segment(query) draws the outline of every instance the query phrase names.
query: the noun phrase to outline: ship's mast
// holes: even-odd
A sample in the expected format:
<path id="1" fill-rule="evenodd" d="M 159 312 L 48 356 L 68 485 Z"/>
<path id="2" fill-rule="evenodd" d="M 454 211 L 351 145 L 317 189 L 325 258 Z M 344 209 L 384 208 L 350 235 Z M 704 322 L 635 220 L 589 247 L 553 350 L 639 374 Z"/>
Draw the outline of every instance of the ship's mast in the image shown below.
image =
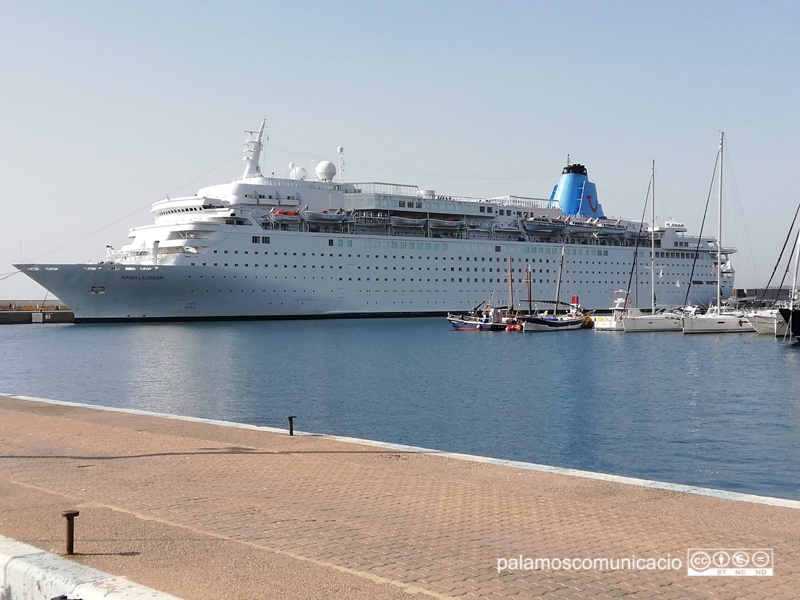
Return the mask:
<path id="1" fill-rule="evenodd" d="M 723 156 L 724 132 L 720 132 L 719 156 L 720 158 L 719 164 L 720 168 L 719 175 L 719 188 L 718 192 L 719 202 L 718 229 L 717 268 L 717 310 L 719 311 L 721 307 L 721 291 L 722 269 L 722 214 L 723 200 Z"/>
<path id="2" fill-rule="evenodd" d="M 246 163 L 242 179 L 245 179 L 262 175 L 260 167 L 260 157 L 267 128 L 266 119 L 264 119 L 258 131 L 244 130 L 248 137 L 245 141 L 244 155 L 243 159 Z"/>
<path id="3" fill-rule="evenodd" d="M 510 255 L 508 258 L 509 288 L 509 310 L 513 312 L 514 308 L 513 287 L 513 278 L 512 259 Z"/>
<path id="4" fill-rule="evenodd" d="M 651 213 L 652 217 L 651 222 L 651 315 L 655 314 L 656 305 L 655 286 L 655 268 L 654 264 L 655 248 L 655 189 L 654 166 L 654 159 L 651 162 L 651 188 L 652 192 Z"/>
<path id="5" fill-rule="evenodd" d="M 528 299 L 528 314 L 531 315 L 532 313 L 532 288 L 531 273 L 531 269 L 530 264 L 526 264 L 526 271 Z"/>
<path id="6" fill-rule="evenodd" d="M 565 247 L 563 245 L 561 251 L 561 256 L 558 273 L 558 277 L 556 290 L 555 307 L 555 314 L 557 317 L 559 305 L 560 289 L 561 285 L 562 273 L 565 251 Z"/>
<path id="7" fill-rule="evenodd" d="M 798 236 L 798 241 L 796 246 L 794 250 L 795 252 L 795 265 L 792 288 L 790 294 L 790 299 L 789 308 L 793 315 L 795 304 L 795 300 L 797 289 L 798 269 L 800 269 L 800 236 Z"/>

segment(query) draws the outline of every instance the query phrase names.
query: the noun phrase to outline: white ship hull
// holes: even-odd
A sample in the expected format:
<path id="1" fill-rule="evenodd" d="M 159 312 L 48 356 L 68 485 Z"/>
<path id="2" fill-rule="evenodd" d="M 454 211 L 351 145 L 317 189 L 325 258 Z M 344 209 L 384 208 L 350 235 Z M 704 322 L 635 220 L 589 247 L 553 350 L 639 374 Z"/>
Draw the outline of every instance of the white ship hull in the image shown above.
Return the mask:
<path id="1" fill-rule="evenodd" d="M 381 248 L 387 236 L 344 235 L 272 231 L 269 245 L 251 244 L 250 232 L 226 235 L 227 255 L 213 257 L 214 263 L 197 256 L 190 264 L 131 265 L 119 264 L 80 265 L 17 265 L 23 272 L 56 295 L 75 312 L 76 320 L 133 320 L 319 317 L 439 314 L 470 309 L 494 293 L 496 297 L 508 288 L 507 256 L 512 253 L 521 264 L 532 264 L 536 294 L 545 297 L 555 295 L 559 244 L 513 243 L 499 244 L 493 241 L 434 242 L 429 238 L 392 238 L 391 244 L 403 244 L 405 248 Z M 569 254 L 586 249 L 567 246 L 562 285 L 564 295 L 576 295 L 587 309 L 608 306 L 608 290 L 627 278 L 634 248 L 607 246 L 602 257 Z M 702 305 L 710 301 L 716 291 L 695 286 L 689 298 L 693 304 Z M 683 304 L 684 290 L 670 285 L 660 296 L 667 303 Z M 525 276 L 522 267 L 515 267 L 515 285 L 521 285 Z M 644 290 L 650 286 L 648 274 L 643 272 L 639 284 Z M 605 263 L 619 263 L 619 268 L 608 271 Z M 603 279 L 588 278 L 603 269 Z M 688 279 L 691 261 L 684 267 Z"/>

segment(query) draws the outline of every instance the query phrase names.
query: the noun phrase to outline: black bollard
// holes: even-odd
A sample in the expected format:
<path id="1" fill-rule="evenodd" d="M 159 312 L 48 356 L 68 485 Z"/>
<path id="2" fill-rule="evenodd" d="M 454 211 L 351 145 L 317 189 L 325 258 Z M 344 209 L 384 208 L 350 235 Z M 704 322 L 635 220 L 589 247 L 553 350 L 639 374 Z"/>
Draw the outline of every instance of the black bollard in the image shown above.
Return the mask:
<path id="1" fill-rule="evenodd" d="M 61 513 L 67 519 L 66 528 L 66 555 L 74 555 L 74 519 L 80 514 L 78 510 L 68 510 Z"/>
<path id="2" fill-rule="evenodd" d="M 292 436 L 294 435 L 294 431 L 293 420 L 297 417 L 293 416 L 287 416 L 289 427 L 289 435 Z"/>

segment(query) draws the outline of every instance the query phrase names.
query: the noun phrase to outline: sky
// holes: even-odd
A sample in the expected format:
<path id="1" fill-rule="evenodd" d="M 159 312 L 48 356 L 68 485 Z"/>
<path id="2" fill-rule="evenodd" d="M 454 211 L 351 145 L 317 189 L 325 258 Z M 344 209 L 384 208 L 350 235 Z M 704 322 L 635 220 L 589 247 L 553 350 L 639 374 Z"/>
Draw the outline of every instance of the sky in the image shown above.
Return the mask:
<path id="1" fill-rule="evenodd" d="M 286 175 L 289 161 L 310 168 L 314 160 L 336 160 L 336 146 L 345 147 L 345 180 L 412 184 L 447 195 L 548 197 L 567 159 L 586 165 L 607 215 L 638 220 L 645 202 L 652 159 L 656 166 L 656 212 L 659 219 L 673 217 L 698 233 L 711 183 L 720 131 L 725 131 L 723 243 L 736 246 L 737 287 L 764 286 L 772 271 L 800 198 L 792 191 L 800 153 L 800 37 L 800 2 L 682 1 L 407 1 L 181 2 L 174 1 L 100 2 L 0 2 L 0 203 L 0 299 L 43 299 L 45 291 L 12 268 L 21 261 L 64 263 L 105 260 L 105 244 L 123 245 L 130 227 L 152 223 L 149 206 L 166 195 L 190 195 L 204 185 L 231 181 L 242 173 L 243 130 L 256 128 L 264 117 L 270 125 L 264 172 Z M 715 206 L 704 233 L 717 235 Z"/>

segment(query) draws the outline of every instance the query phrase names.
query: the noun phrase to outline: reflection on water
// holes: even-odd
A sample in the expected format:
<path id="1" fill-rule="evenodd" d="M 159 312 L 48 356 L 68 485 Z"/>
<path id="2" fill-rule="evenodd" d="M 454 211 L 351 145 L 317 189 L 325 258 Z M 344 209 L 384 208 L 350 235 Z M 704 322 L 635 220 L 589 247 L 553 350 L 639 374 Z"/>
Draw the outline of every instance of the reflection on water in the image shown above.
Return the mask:
<path id="1" fill-rule="evenodd" d="M 3 360 L 0 375 L 1 392 L 285 427 L 285 415 L 296 414 L 298 429 L 361 437 L 470 453 L 800 499 L 800 450 L 795 442 L 800 420 L 798 357 L 800 346 L 749 335 L 620 334 L 587 331 L 534 334 L 453 332 L 443 318 L 277 322 L 128 325 L 4 326 L 0 331 Z"/>

